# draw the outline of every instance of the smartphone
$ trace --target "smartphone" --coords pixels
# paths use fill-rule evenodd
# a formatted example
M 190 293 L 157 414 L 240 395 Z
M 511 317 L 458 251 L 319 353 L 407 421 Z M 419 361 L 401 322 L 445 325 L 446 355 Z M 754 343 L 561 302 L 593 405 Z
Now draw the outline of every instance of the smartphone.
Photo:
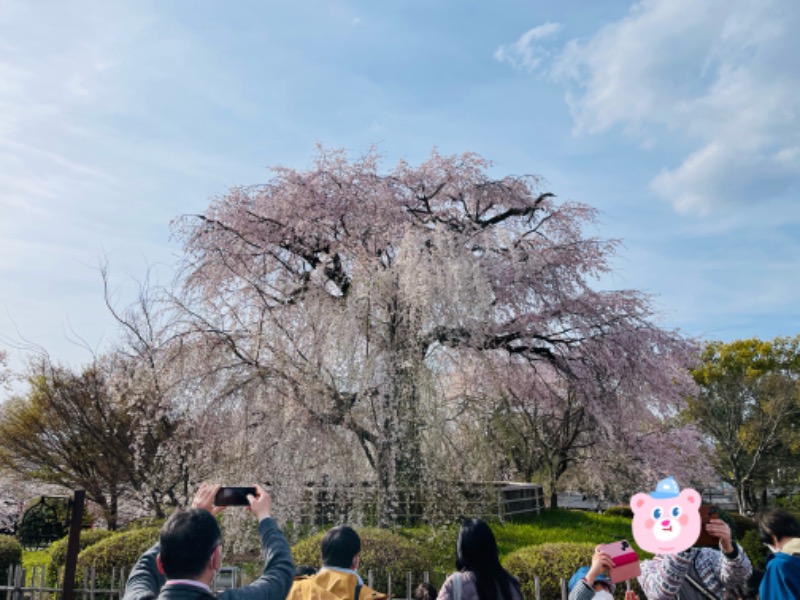
M 641 573 L 640 565 L 638 557 L 635 551 L 627 540 L 622 540 L 614 543 L 602 545 L 601 547 L 602 551 L 609 555 L 613 562 L 613 567 L 609 572 L 609 576 L 612 583 L 617 583 L 638 577 Z
M 696 547 L 717 547 L 719 543 L 719 538 L 713 536 L 706 531 L 706 526 L 710 520 L 719 518 L 717 506 L 712 505 L 701 505 L 699 509 L 701 520 L 701 530 L 698 538 L 694 545 Z
M 249 506 L 248 495 L 256 495 L 256 487 L 221 487 L 216 494 L 214 502 L 215 506 Z

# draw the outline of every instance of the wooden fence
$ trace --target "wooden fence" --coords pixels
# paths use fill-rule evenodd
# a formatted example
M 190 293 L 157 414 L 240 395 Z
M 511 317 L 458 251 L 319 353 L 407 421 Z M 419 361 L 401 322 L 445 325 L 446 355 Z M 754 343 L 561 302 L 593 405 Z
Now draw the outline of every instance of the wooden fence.
M 18 566 L 9 568 L 6 585 L 0 585 L 0 599 L 9 600 L 60 600 L 62 593 L 61 587 L 47 586 L 44 567 L 34 567 L 29 571 Z M 102 577 L 92 568 L 86 569 L 78 575 L 74 592 L 76 600 L 122 600 L 127 575 L 125 569 L 113 569 L 110 578 Z M 430 581 L 430 572 L 423 572 L 420 579 L 415 573 L 407 572 L 404 577 L 393 578 L 391 574 L 387 574 L 387 586 L 385 591 L 391 598 L 411 600 L 419 583 Z M 247 585 L 247 580 L 239 569 L 231 569 L 228 577 L 217 577 L 211 587 L 218 594 L 226 589 Z M 558 600 L 541 598 L 539 578 L 535 577 L 533 596 L 526 596 L 526 600 Z M 561 600 L 568 600 L 567 579 L 560 578 Z M 374 571 L 369 569 L 365 583 L 372 588 L 375 577 Z M 111 581 L 108 585 L 99 586 L 98 581 Z M 629 582 L 626 582 L 626 589 L 630 589 Z

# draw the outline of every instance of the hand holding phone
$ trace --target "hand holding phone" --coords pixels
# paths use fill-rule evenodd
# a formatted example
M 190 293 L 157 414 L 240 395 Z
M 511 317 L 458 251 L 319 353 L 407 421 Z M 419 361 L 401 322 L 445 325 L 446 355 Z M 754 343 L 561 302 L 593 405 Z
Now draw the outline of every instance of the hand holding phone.
M 641 575 L 640 563 L 637 555 L 629 542 L 623 540 L 614 543 L 602 545 L 599 548 L 611 557 L 614 566 L 609 570 L 609 576 L 613 584 L 628 580 Z
M 717 507 L 712 505 L 701 505 L 699 509 L 701 520 L 701 530 L 698 538 L 694 545 L 696 547 L 717 547 L 719 543 L 720 539 L 707 531 L 707 526 L 712 519 L 718 519 L 719 517 Z

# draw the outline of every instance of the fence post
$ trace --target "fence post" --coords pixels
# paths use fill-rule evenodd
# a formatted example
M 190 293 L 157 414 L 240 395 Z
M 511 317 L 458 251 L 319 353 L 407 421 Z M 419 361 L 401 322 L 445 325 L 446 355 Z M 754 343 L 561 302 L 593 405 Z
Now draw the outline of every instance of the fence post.
M 368 569 L 368 587 L 369 587 L 374 589 L 374 574 L 372 569 Z
M 74 600 L 75 575 L 79 548 L 80 533 L 82 526 L 85 492 L 84 490 L 75 490 L 72 511 L 72 516 L 68 541 L 65 565 L 65 573 L 62 591 L 62 600 Z
M 560 578 L 560 580 L 561 600 L 568 600 L 568 593 L 567 588 L 566 581 L 564 578 Z
M 501 523 L 504 522 L 503 507 L 503 493 L 502 488 L 499 488 L 497 492 L 497 515 L 498 519 Z
M 538 576 L 534 576 L 534 588 L 535 600 L 541 600 L 540 580 Z
M 392 598 L 392 580 L 391 573 L 387 573 L 387 594 L 390 599 Z
M 413 575 L 411 571 L 407 572 L 407 591 L 406 598 L 407 600 L 411 600 L 412 598 L 412 586 L 413 584 L 412 579 Z

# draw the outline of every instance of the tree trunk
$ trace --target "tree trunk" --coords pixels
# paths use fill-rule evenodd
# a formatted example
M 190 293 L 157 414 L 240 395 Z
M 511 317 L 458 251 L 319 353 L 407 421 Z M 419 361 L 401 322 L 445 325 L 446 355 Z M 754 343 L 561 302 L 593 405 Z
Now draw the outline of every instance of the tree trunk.
M 375 465 L 377 473 L 378 492 L 377 501 L 378 525 L 382 527 L 389 527 L 394 524 L 396 518 L 397 490 L 395 468 L 391 439 L 385 435 L 379 442 L 376 457 Z
M 557 489 L 557 483 L 558 477 L 555 467 L 554 469 L 551 464 L 549 471 L 550 503 L 550 508 L 558 508 Z
M 115 486 L 114 488 L 110 493 L 110 503 L 108 509 L 108 528 L 113 531 L 117 529 L 118 525 L 118 508 L 119 494 Z
M 744 482 L 739 482 L 736 489 L 737 501 L 738 509 L 740 514 L 746 514 L 748 507 L 746 485 Z

